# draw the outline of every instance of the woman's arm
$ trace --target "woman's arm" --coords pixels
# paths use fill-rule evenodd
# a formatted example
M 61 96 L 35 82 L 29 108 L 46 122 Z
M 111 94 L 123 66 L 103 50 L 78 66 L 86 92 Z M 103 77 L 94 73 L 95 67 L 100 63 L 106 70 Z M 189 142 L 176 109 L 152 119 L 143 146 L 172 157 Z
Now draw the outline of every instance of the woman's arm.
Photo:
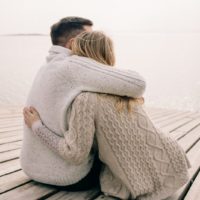
M 131 70 L 122 70 L 109 66 L 99 63 L 89 58 L 82 57 L 74 55 L 69 58 L 67 62 L 68 69 L 72 75 L 73 81 L 80 87 L 80 91 L 87 91 L 105 93 L 113 94 L 123 96 L 136 97 L 142 97 L 146 88 L 146 82 L 143 77 L 136 72 Z
M 25 121 L 28 126 L 32 128 L 34 134 L 41 138 L 42 141 L 51 149 L 65 159 L 71 163 L 77 165 L 81 164 L 89 155 L 90 151 L 92 147 L 95 129 L 94 120 L 94 102 L 91 101 L 86 93 L 82 93 L 75 99 L 72 105 L 72 110 L 69 123 L 69 130 L 64 133 L 64 138 L 57 135 L 50 130 L 41 122 L 40 118 L 35 116 L 39 115 L 33 107 L 31 112 L 25 111 L 24 117 L 25 115 Z M 34 122 L 29 122 L 32 120 Z

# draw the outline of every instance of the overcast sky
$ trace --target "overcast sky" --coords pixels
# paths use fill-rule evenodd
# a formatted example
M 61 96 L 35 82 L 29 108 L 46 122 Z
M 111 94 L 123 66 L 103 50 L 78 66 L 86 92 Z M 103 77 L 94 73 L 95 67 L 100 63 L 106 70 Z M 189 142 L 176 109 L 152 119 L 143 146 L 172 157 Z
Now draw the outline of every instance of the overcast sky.
M 0 0 L 0 34 L 19 33 L 33 33 L 31 32 L 49 33 L 49 26 L 61 18 L 67 16 L 80 16 L 89 18 L 94 21 L 97 29 L 102 29 L 110 31 L 115 31 L 148 32 L 200 32 L 200 0 Z

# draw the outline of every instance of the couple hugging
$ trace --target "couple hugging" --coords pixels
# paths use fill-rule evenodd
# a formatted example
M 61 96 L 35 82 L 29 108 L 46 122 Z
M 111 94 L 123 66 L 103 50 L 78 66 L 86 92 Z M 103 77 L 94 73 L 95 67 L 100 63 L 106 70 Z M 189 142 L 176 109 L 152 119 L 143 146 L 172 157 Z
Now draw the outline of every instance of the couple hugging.
M 93 24 L 90 20 L 78 17 L 65 17 L 51 27 L 51 38 L 53 45 L 49 51 L 46 63 L 40 69 L 35 78 L 24 109 L 24 136 L 20 160 L 23 171 L 32 179 L 45 184 L 52 185 L 63 190 L 72 191 L 87 190 L 100 185 L 101 191 L 106 195 L 124 199 L 157 200 L 163 199 L 171 195 L 188 181 L 188 170 L 190 164 L 182 148 L 172 139 L 155 127 L 149 118 L 143 107 L 144 102 L 143 95 L 146 85 L 145 80 L 137 72 L 129 70 L 119 70 L 114 67 L 115 58 L 112 40 L 102 32 L 92 31 Z

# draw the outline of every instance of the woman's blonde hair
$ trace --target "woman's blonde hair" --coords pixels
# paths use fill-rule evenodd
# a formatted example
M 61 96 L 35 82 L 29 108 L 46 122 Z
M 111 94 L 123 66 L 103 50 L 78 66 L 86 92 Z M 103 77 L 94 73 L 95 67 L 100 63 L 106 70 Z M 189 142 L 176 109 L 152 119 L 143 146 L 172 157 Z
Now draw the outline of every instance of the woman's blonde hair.
M 72 44 L 72 53 L 77 55 L 91 58 L 99 62 L 107 65 L 114 66 L 115 62 L 115 56 L 114 52 L 113 43 L 111 39 L 103 33 L 98 31 L 95 31 L 91 32 L 84 32 L 78 35 L 75 39 Z
M 72 43 L 72 54 L 74 54 L 80 56 L 87 57 L 96 60 L 96 61 L 106 65 L 113 66 L 115 65 L 115 56 L 113 44 L 112 40 L 102 32 L 98 31 L 93 31 L 91 32 L 84 32 L 75 37 L 74 41 Z M 120 97 L 118 101 L 116 106 L 118 111 L 120 111 L 126 107 L 130 113 L 131 111 L 132 106 L 138 104 L 143 104 L 145 99 L 141 98 Z

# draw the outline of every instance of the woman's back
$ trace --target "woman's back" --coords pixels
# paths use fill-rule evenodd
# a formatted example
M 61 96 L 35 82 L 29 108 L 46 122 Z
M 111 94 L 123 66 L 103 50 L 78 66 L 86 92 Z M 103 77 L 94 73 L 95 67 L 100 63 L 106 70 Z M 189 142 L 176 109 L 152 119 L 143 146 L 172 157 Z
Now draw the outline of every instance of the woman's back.
M 95 115 L 96 136 L 98 147 L 100 160 L 106 165 L 101 174 L 101 188 L 103 192 L 122 198 L 128 198 L 130 191 L 133 198 L 141 196 L 141 199 L 152 199 L 154 200 L 168 197 L 170 195 L 183 185 L 185 184 L 188 179 L 188 174 L 187 170 L 189 164 L 184 152 L 176 142 L 156 129 L 141 105 L 136 105 L 131 113 L 126 109 L 124 109 L 119 112 L 116 107 L 116 105 L 120 97 L 116 96 L 102 94 L 98 94 L 86 92 L 81 94 L 81 98 L 86 99 L 88 98 L 88 104 L 95 103 L 94 109 Z
M 99 158 L 104 164 L 101 171 L 100 178 L 101 190 L 105 193 L 123 199 L 158 200 L 164 199 L 172 194 L 189 180 L 188 173 L 189 163 L 183 150 L 176 142 L 166 135 L 164 135 L 161 131 L 156 129 L 141 105 L 136 105 L 131 113 L 126 106 L 119 112 L 117 109 L 118 102 L 123 100 L 124 106 L 128 103 L 125 98 L 116 96 L 85 92 L 76 97 L 69 112 L 69 129 L 64 133 L 64 137 L 57 136 L 50 130 L 39 120 L 32 124 L 33 133 L 37 135 L 49 148 L 66 160 L 72 165 L 81 165 L 85 163 L 89 172 L 89 160 L 93 161 L 93 153 L 92 149 L 98 144 Z

